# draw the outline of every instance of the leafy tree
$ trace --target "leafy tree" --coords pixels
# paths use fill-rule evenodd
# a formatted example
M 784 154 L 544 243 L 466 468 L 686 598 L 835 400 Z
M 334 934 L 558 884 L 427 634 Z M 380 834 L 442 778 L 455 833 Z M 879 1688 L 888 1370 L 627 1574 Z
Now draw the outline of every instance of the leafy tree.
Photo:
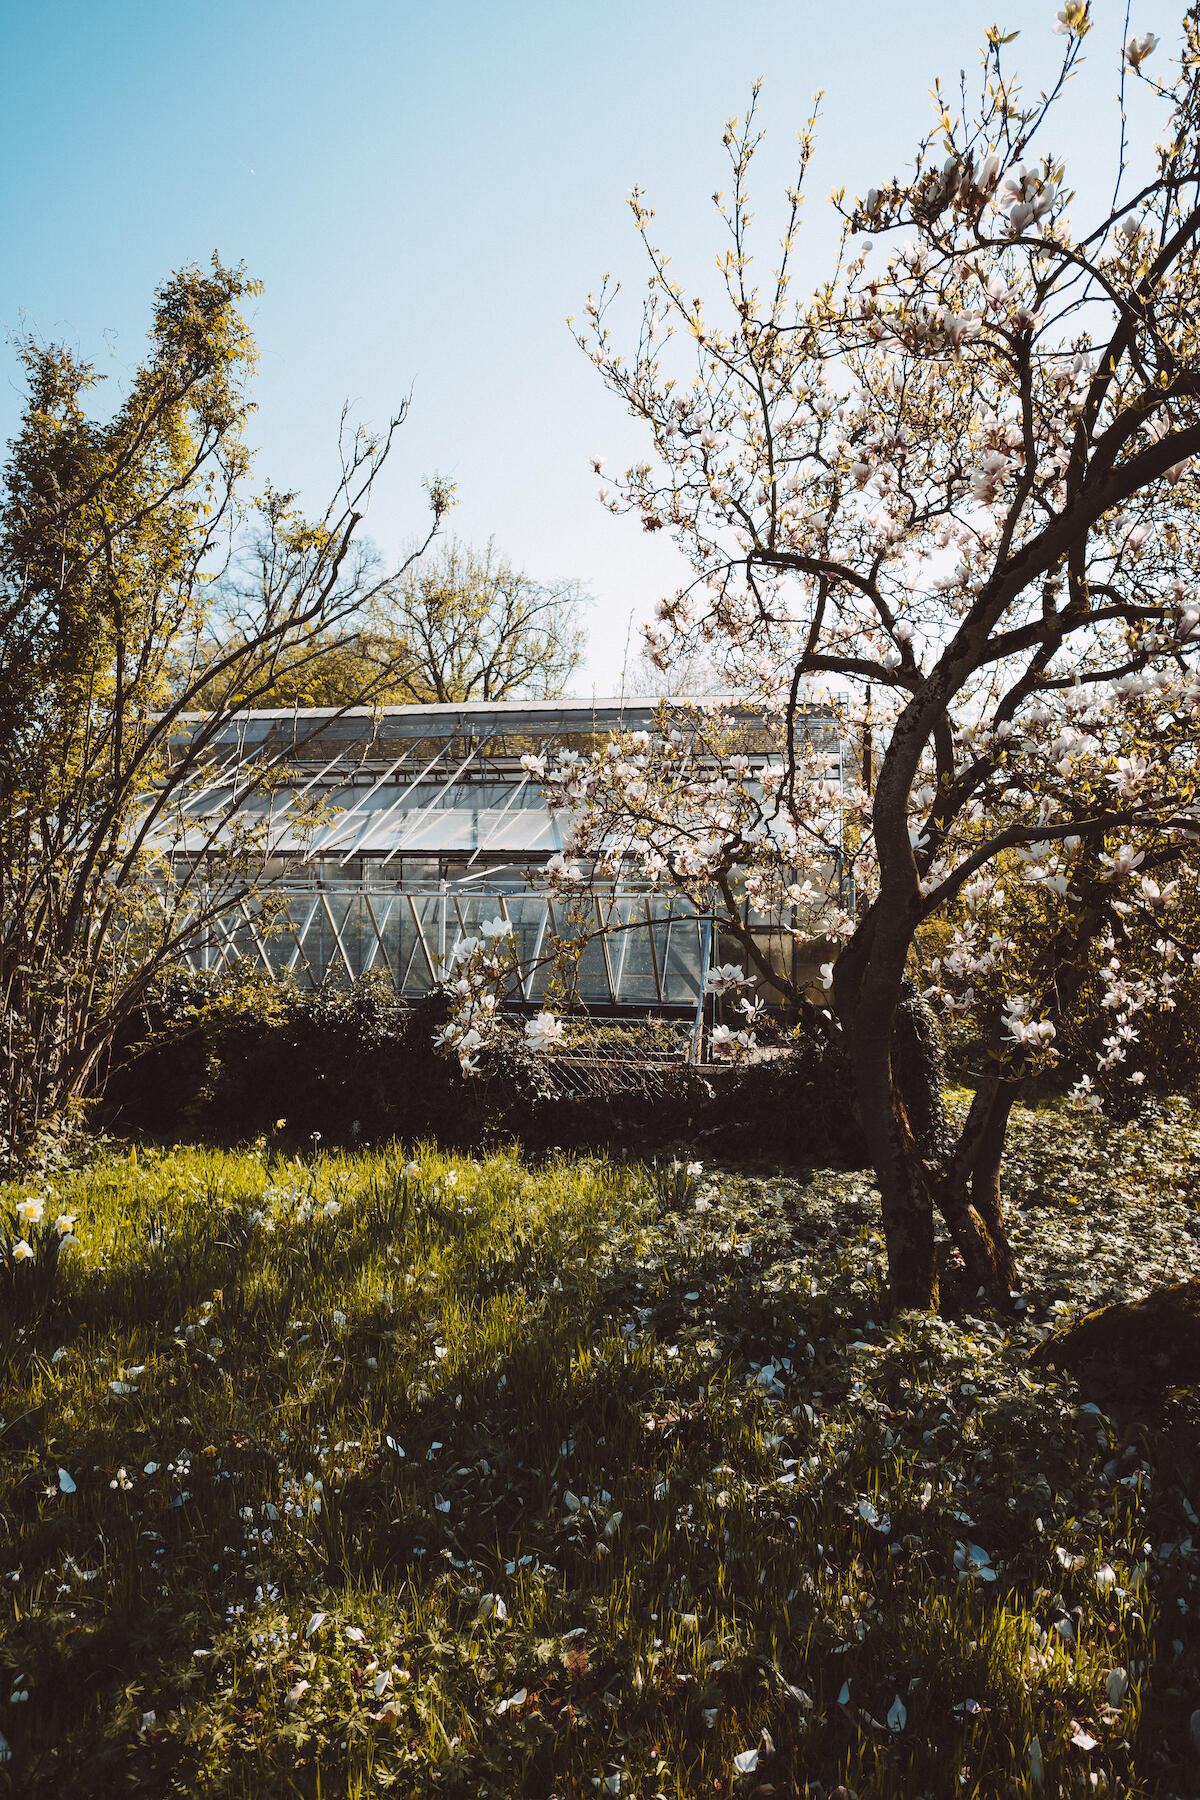
M 364 607 L 359 628 L 353 635 L 318 644 L 306 665 L 275 684 L 263 704 L 331 706 L 368 698 L 386 705 L 501 700 L 518 694 L 542 699 L 563 693 L 582 658 L 583 634 L 577 621 L 583 595 L 577 582 L 566 580 L 543 585 L 513 567 L 489 541 L 482 553 L 451 539 L 429 557 L 380 586 Z
M 577 851 L 602 854 L 618 814 L 649 871 L 736 907 L 747 868 L 763 902 L 818 889 L 832 852 L 847 855 L 858 901 L 827 921 L 841 952 L 829 962 L 830 1024 L 844 1039 L 880 1188 L 894 1302 L 925 1308 L 938 1296 L 934 1214 L 940 1209 L 974 1279 L 1003 1297 L 1014 1275 L 998 1195 L 1005 1126 L 1020 1080 L 1054 1052 L 1055 1018 L 1130 887 L 1191 828 L 1195 773 L 1197 490 L 1192 461 L 1200 446 L 1200 11 L 1187 9 L 1177 72 L 1159 87 L 1146 74 L 1155 38 L 1134 36 L 1121 51 L 1121 83 L 1140 79 L 1162 103 L 1165 127 L 1144 181 L 1127 193 L 1125 126 L 1114 159 L 1117 197 L 1077 223 L 1063 162 L 1046 143 L 1091 24 L 1089 6 L 1072 0 L 1057 18 L 1065 52 L 1053 89 L 1029 105 L 1007 70 L 1003 34 L 989 31 L 975 110 L 935 89 L 936 129 L 918 148 L 914 173 L 840 206 L 846 227 L 835 270 L 811 300 L 794 303 L 788 288 L 812 129 L 806 130 L 776 267 L 756 286 L 749 232 L 748 175 L 758 139 L 753 115 L 730 124 L 723 323 L 676 281 L 640 194 L 631 203 L 650 261 L 650 291 L 632 356 L 615 347 L 609 287 L 590 303 L 581 339 L 613 392 L 650 428 L 654 452 L 618 480 L 607 502 L 677 536 L 696 578 L 661 607 L 649 644 L 660 661 L 700 644 L 722 657 L 732 688 L 779 720 L 788 750 L 764 791 L 752 794 L 728 760 L 707 785 L 678 755 L 669 729 L 566 776 L 580 809 Z M 958 1141 L 936 1160 L 920 1153 L 893 1067 L 894 1027 L 918 932 L 971 896 L 980 922 L 937 987 L 959 1009 L 980 1008 L 993 1059 Z M 1053 929 L 1033 967 L 1016 962 L 997 861 L 1017 852 L 1055 909 Z M 865 778 L 837 778 L 803 739 L 804 704 L 833 685 L 851 735 L 871 733 Z M 1163 996 L 1169 957 L 1140 972 L 1144 999 Z M 1113 980 L 1115 1022 L 1128 1002 L 1127 970 Z
M 381 585 L 355 541 L 365 502 L 404 413 L 378 438 L 343 430 L 342 481 L 319 519 L 302 518 L 291 497 L 269 489 L 255 506 L 244 498 L 248 460 L 243 438 L 254 346 L 238 306 L 257 285 L 214 259 L 211 270 L 184 269 L 157 294 L 148 355 L 110 419 L 98 421 L 86 409 L 97 372 L 63 347 L 23 341 L 29 396 L 0 491 L 0 1131 L 10 1155 L 44 1119 L 85 1097 L 118 1029 L 161 966 L 253 890 L 269 842 L 235 817 L 242 800 L 271 783 L 270 767 L 245 760 L 227 787 L 229 716 L 305 666 L 316 644 L 337 643 Z M 240 632 L 213 664 L 199 654 L 235 544 L 253 527 L 257 582 L 239 587 Z M 201 897 L 198 872 L 219 845 L 224 875 Z M 171 855 L 187 831 L 194 860 L 181 874 Z M 432 484 L 433 530 L 450 502 L 446 488 Z M 194 709 L 216 684 L 224 697 L 201 714 Z

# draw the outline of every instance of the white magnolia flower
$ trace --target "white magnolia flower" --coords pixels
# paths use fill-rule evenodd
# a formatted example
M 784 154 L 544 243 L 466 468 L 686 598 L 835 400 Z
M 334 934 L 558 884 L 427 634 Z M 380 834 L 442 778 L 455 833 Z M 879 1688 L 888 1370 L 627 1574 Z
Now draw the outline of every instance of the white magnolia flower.
M 1141 63 L 1153 53 L 1160 41 L 1153 32 L 1147 32 L 1139 36 L 1135 35 L 1131 36 L 1125 48 L 1124 56 L 1129 66 L 1136 70 L 1140 68 Z
M 544 1011 L 526 1022 L 525 1037 L 530 1048 L 536 1051 L 546 1051 L 562 1038 L 563 1030 L 562 1023 L 550 1012 Z
M 1053 31 L 1058 35 L 1073 35 L 1081 37 L 1089 30 L 1091 25 L 1089 0 L 1067 0 L 1067 4 L 1056 15 Z
M 709 971 L 705 985 L 705 992 L 720 997 L 747 984 L 750 979 L 742 968 L 732 964 L 715 967 Z
M 996 1581 L 996 1571 L 992 1568 L 990 1553 L 978 1545 L 959 1542 L 956 1547 L 953 1560 L 960 1582 L 967 1581 L 973 1578 L 988 1581 Z
M 1100 862 L 1110 868 L 1115 876 L 1122 877 L 1133 873 L 1144 860 L 1144 852 L 1137 851 L 1130 845 L 1121 845 L 1114 857 L 1101 853 Z

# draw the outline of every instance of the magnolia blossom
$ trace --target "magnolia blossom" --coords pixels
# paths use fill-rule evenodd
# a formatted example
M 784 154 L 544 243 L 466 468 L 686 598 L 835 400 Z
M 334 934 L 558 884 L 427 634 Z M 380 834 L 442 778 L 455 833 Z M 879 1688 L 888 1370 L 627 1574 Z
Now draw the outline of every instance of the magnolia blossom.
M 1030 1016 L 1031 1002 L 1027 996 L 1019 995 L 1007 998 L 1003 1003 L 1004 1022 L 1007 1028 L 1003 1035 L 1006 1041 L 1037 1049 L 1046 1049 L 1056 1035 L 1054 1024 L 1048 1021 L 1035 1021 Z
M 1152 31 L 1139 35 L 1133 35 L 1129 39 L 1124 52 L 1125 59 L 1131 68 L 1138 70 L 1143 62 L 1153 53 L 1160 41 Z
M 1132 873 L 1145 861 L 1145 853 L 1134 849 L 1131 845 L 1123 844 L 1113 857 L 1102 853 L 1099 862 L 1112 870 L 1114 876 L 1123 877 Z
M 534 1018 L 529 1019 L 525 1026 L 525 1038 L 530 1048 L 536 1051 L 547 1051 L 561 1039 L 563 1034 L 563 1025 L 550 1011 L 542 1011 Z
M 564 854 L 556 853 L 550 857 L 545 867 L 545 875 L 553 882 L 563 885 L 580 885 L 584 879 L 583 873 L 577 864 L 568 862 Z
M 705 992 L 720 997 L 745 985 L 751 980 L 743 969 L 732 963 L 712 968 L 708 973 L 705 984 Z
M 1067 0 L 1067 4 L 1056 15 L 1053 31 L 1058 35 L 1076 35 L 1082 37 L 1090 29 L 1089 0 Z

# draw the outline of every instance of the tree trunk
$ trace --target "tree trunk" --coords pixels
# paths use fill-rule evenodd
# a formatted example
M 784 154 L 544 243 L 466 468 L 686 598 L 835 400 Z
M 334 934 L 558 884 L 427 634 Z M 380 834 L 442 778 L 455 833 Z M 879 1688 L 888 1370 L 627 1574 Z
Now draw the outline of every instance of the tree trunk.
M 1009 1306 L 1016 1273 L 1015 1262 L 1004 1226 L 999 1178 L 1008 1120 L 1021 1085 L 996 1069 L 987 1076 L 975 1094 L 964 1128 L 936 1191 L 937 1203 L 967 1267 L 968 1275 L 998 1303 Z
M 891 1062 L 891 1020 L 881 1029 L 869 1029 L 860 1005 L 849 1033 L 849 1050 L 861 1123 L 879 1187 L 892 1305 L 898 1309 L 934 1310 L 939 1299 L 933 1218 L 933 1204 L 928 1179 L 893 1073 Z
M 1016 1283 L 1016 1265 L 1004 1226 L 1000 1182 L 1000 1174 L 1010 1115 L 1020 1090 L 1021 1082 L 1001 1080 L 991 1106 L 980 1148 L 976 1156 L 971 1177 L 971 1196 L 973 1206 L 986 1225 L 1003 1258 L 1003 1275 L 1010 1290 Z

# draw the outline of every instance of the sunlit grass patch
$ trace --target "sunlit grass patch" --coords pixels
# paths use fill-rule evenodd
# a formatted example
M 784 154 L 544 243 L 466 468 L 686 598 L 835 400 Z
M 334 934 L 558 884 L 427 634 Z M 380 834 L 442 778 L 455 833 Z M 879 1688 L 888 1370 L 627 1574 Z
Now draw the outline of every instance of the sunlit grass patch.
M 842 1781 L 863 1796 L 1187 1792 L 1200 1660 L 1192 1624 L 1197 1457 L 1194 1397 L 1182 1393 L 1137 1416 L 1101 1411 L 1024 1360 L 1055 1314 L 1197 1266 L 1192 1114 L 1180 1108 L 1140 1133 L 1045 1113 L 1019 1117 L 1011 1172 L 1027 1291 L 1019 1319 L 881 1317 L 882 1250 L 871 1183 L 859 1173 L 760 1177 L 590 1159 L 448 1158 L 428 1148 L 306 1159 L 188 1150 L 108 1156 L 46 1198 L 76 1214 L 80 1246 L 64 1257 L 46 1322 L 7 1321 L 3 1396 L 3 1614 L 0 1779 L 22 1794 L 699 1794 L 828 1791 Z

